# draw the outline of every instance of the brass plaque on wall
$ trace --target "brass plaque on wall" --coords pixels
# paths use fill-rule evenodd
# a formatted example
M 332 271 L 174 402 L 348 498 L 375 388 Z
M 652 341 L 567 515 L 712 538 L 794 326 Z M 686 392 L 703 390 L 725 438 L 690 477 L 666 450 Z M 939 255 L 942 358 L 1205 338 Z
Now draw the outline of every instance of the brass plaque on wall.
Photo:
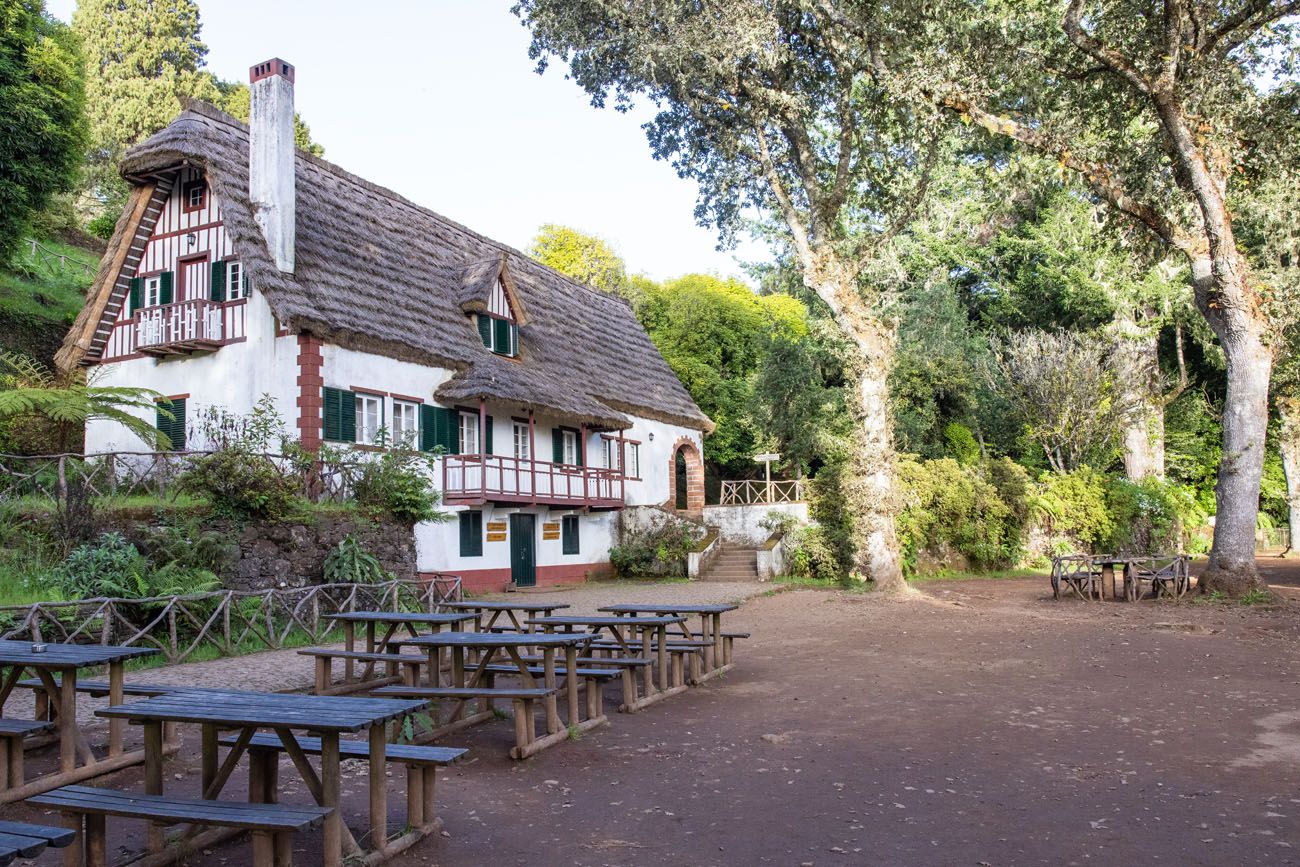
M 543 540 L 559 540 L 561 535 L 561 525 L 557 522 L 549 522 L 543 524 Z

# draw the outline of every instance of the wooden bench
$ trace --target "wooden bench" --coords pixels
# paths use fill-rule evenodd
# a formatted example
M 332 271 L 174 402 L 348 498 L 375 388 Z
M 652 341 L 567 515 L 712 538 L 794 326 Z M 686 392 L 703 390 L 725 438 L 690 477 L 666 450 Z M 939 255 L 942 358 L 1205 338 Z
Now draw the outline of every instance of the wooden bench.
M 431 731 L 417 736 L 418 741 L 433 740 L 446 734 L 494 718 L 496 714 L 494 699 L 510 699 L 513 704 L 516 744 L 510 753 L 513 758 L 520 759 L 528 757 L 548 745 L 555 733 L 550 733 L 544 738 L 537 738 L 534 716 L 536 702 L 559 694 L 558 688 L 536 687 L 495 687 L 495 672 L 487 671 L 482 673 L 483 685 L 470 687 L 429 687 L 398 685 L 380 687 L 369 691 L 374 696 L 420 699 L 453 699 L 457 705 L 448 719 L 438 725 Z M 463 715 L 465 703 L 472 699 L 477 699 L 478 711 L 469 715 Z M 518 675 L 518 669 L 512 667 L 510 671 Z
M 389 744 L 386 748 L 386 760 L 406 765 L 407 773 L 407 822 L 411 827 L 430 832 L 440 830 L 440 823 L 435 812 L 435 790 L 436 768 L 455 762 L 469 751 L 464 748 Z M 248 749 L 277 752 L 287 752 L 279 736 L 273 733 L 257 733 L 248 742 Z M 361 741 L 340 739 L 339 752 L 341 759 L 369 760 L 369 743 Z M 320 738 L 298 737 L 297 742 L 304 754 L 320 755 Z M 220 738 L 220 743 L 229 746 L 237 745 L 239 739 L 236 735 Z
M 652 687 L 648 688 L 646 697 L 638 698 L 636 682 L 637 670 L 643 670 L 646 674 L 647 683 L 651 683 L 652 671 L 656 660 L 639 657 L 620 657 L 616 656 L 604 657 L 585 656 L 577 659 L 579 666 L 587 665 L 597 668 L 617 668 L 621 674 L 622 702 L 618 711 L 625 713 L 632 713 L 652 703 L 651 696 Z M 521 655 L 520 660 L 529 663 L 539 663 L 543 661 L 543 657 L 536 655 Z
M 0 821 L 0 867 L 5 867 L 18 858 L 33 858 L 40 854 L 47 846 L 61 848 L 72 844 L 75 839 L 75 832 L 69 829 L 51 827 L 23 822 Z
M 395 652 L 373 651 L 351 651 L 335 648 L 315 647 L 298 650 L 298 654 L 315 657 L 315 683 L 313 692 L 318 695 L 338 695 L 361 691 L 388 684 L 399 683 L 414 685 L 418 683 L 420 667 L 428 664 L 428 657 Z M 333 681 L 333 663 L 335 659 L 350 661 L 362 661 L 368 664 L 361 680 L 351 681 L 346 672 L 342 683 L 335 685 Z M 384 663 L 388 666 L 389 675 L 377 678 L 372 676 L 375 663 Z M 398 666 L 402 668 L 402 674 L 395 673 Z
M 722 631 L 720 635 L 722 642 L 722 665 L 731 665 L 733 660 L 734 641 L 740 639 L 747 639 L 751 637 L 751 633 L 736 631 Z M 698 632 L 691 633 L 693 639 L 708 639 L 710 634 Z
M 24 756 L 26 739 L 32 735 L 53 733 L 56 724 L 48 720 L 25 720 L 10 718 L 0 718 L 0 736 L 4 741 L 3 748 L 0 748 L 0 782 L 5 782 L 9 788 L 16 788 L 24 785 Z
M 691 683 L 698 683 L 703 678 L 704 650 L 714 646 L 711 639 L 688 639 L 669 635 L 663 649 L 670 655 L 671 675 L 670 680 L 676 687 L 687 683 L 685 672 L 686 660 L 689 659 L 690 679 Z M 598 639 L 589 645 L 591 652 L 604 652 L 612 655 L 622 650 L 623 646 L 614 639 Z M 657 653 L 659 649 L 658 638 L 653 638 L 649 645 L 649 652 Z M 629 642 L 635 652 L 645 652 L 645 645 Z
M 74 785 L 64 787 L 28 799 L 28 803 L 58 810 L 64 814 L 71 828 L 81 832 L 81 840 L 67 849 L 64 858 L 65 867 L 107 867 L 106 816 L 113 816 L 171 824 L 182 823 L 240 829 L 253 832 L 253 867 L 288 867 L 292 858 L 292 833 L 319 825 L 331 811 L 323 808 L 266 803 L 240 803 L 121 792 L 110 789 Z

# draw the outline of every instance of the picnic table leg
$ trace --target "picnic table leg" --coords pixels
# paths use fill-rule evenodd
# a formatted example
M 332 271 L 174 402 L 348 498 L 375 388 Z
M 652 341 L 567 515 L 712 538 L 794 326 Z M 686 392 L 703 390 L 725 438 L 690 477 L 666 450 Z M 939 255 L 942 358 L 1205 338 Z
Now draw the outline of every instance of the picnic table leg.
M 85 861 L 86 867 L 107 867 L 106 816 L 102 815 L 86 814 L 85 819 Z
M 145 759 L 144 782 L 145 793 L 152 795 L 163 795 L 163 744 L 162 725 L 161 721 L 151 720 L 143 722 Z M 150 821 L 147 825 L 146 833 L 147 847 L 150 852 L 162 851 L 164 845 L 163 826 Z
M 69 773 L 75 770 L 77 746 L 76 691 L 77 673 L 75 669 L 69 668 L 62 673 L 59 695 L 59 713 L 58 728 L 60 740 L 60 773 Z
M 215 725 L 205 724 L 201 728 L 201 783 L 203 792 L 209 791 L 218 774 L 218 741 L 219 731 Z
M 321 771 L 321 798 L 320 805 L 331 810 L 324 822 L 323 837 L 323 867 L 342 867 L 343 822 L 340 809 L 340 769 L 339 736 L 337 732 L 327 731 L 321 733 L 320 751 Z
M 721 614 L 716 612 L 711 615 L 712 627 L 712 638 L 713 642 L 712 655 L 713 668 L 716 669 L 722 668 L 725 663 L 722 656 L 721 631 Z
M 579 723 L 579 698 L 578 694 L 579 680 L 577 676 L 578 665 L 577 661 L 578 655 L 576 645 L 566 645 L 565 652 L 568 722 L 571 727 Z M 591 683 L 586 688 L 591 689 Z
M 346 619 L 343 624 L 345 649 L 349 652 L 355 651 L 355 627 L 352 621 Z M 350 659 L 344 659 L 344 684 L 349 683 L 353 680 L 355 671 L 354 660 Z
M 386 749 L 387 739 L 384 725 L 371 725 L 368 732 L 369 748 L 369 807 L 372 845 L 377 852 L 384 852 L 388 847 L 388 825 L 386 759 Z M 432 772 L 434 768 L 430 767 L 425 772 Z M 407 784 L 415 784 L 414 779 Z
M 109 701 L 111 706 L 117 706 L 123 703 L 124 675 L 124 661 L 116 660 L 109 663 Z M 123 727 L 126 721 L 119 718 L 111 718 L 109 724 L 109 757 L 116 757 L 122 753 L 123 743 Z
M 546 697 L 544 702 L 548 735 L 556 733 L 560 730 L 560 725 L 556 695 L 552 693 Z M 544 678 L 545 686 L 549 689 L 556 689 L 556 682 L 554 648 L 548 646 L 543 648 Z
M 666 625 L 660 624 L 656 629 L 656 636 L 658 644 L 657 661 L 659 672 L 659 690 L 667 691 L 671 684 L 671 674 L 669 670 L 668 649 L 667 651 L 668 634 Z M 649 658 L 648 630 L 643 630 L 643 646 L 646 651 L 645 656 Z M 647 696 L 651 692 L 647 688 Z M 649 674 L 649 667 L 646 672 Z
M 643 691 L 647 697 L 654 691 L 654 686 L 652 666 L 645 666 L 643 670 Z M 651 659 L 652 650 L 650 630 L 641 630 L 641 646 L 642 658 Z M 662 689 L 663 677 L 664 632 L 662 626 L 658 632 L 659 646 L 660 681 Z

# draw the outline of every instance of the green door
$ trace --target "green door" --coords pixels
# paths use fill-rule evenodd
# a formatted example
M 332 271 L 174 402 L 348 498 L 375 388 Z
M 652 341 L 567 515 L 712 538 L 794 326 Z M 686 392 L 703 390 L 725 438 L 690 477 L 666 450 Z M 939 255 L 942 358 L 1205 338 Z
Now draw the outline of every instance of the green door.
M 530 587 L 536 585 L 535 536 L 535 515 L 523 513 L 510 514 L 510 541 L 512 582 L 518 587 Z

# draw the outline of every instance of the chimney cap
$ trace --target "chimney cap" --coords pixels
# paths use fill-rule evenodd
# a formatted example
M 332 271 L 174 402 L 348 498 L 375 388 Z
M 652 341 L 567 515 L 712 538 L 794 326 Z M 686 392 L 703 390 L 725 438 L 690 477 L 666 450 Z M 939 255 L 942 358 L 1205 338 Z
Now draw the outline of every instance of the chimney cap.
M 275 75 L 280 75 L 287 79 L 290 83 L 294 83 L 294 66 L 279 58 L 273 58 L 250 67 L 250 84 Z

